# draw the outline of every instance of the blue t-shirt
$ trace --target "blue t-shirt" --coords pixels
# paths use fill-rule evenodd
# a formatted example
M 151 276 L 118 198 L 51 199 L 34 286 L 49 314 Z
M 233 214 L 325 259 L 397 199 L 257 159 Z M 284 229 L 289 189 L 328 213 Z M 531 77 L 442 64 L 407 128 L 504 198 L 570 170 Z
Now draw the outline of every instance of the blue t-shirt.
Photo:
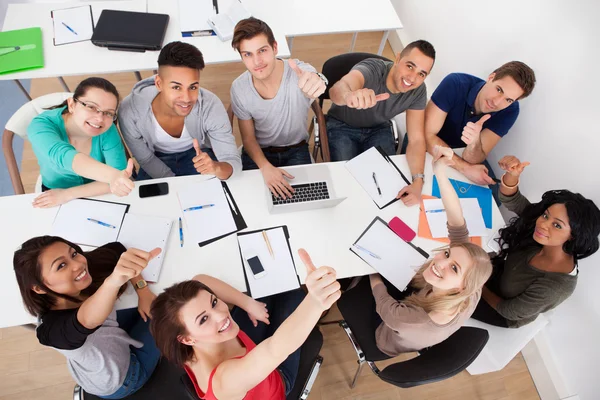
M 435 105 L 448 114 L 437 136 L 452 148 L 458 148 L 467 146 L 461 139 L 463 129 L 468 122 L 476 122 L 483 116 L 475 114 L 474 102 L 485 81 L 477 77 L 463 73 L 453 73 L 446 76 L 433 93 L 431 99 Z M 505 136 L 513 125 L 519 115 L 519 103 L 515 101 L 505 109 L 490 113 L 491 118 L 484 123 L 483 129 L 488 129 L 501 137 Z

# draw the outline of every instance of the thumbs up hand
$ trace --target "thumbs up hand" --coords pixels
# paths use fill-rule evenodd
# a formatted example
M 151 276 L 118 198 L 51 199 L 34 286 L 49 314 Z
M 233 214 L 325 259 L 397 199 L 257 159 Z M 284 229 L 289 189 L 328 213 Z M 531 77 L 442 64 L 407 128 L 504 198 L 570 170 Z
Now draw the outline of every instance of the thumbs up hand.
M 302 70 L 296 63 L 293 59 L 289 59 L 288 63 L 290 67 L 296 74 L 298 78 L 298 86 L 306 97 L 311 99 L 315 99 L 319 97 L 326 89 L 325 83 L 316 73 L 308 71 Z
M 131 178 L 133 171 L 133 160 L 130 158 L 125 169 L 121 171 L 117 171 L 113 179 L 109 184 L 110 189 L 111 193 L 120 197 L 126 196 L 134 189 L 135 185 Z
M 336 272 L 333 268 L 324 266 L 316 268 L 307 252 L 303 249 L 299 249 L 298 253 L 307 270 L 307 275 L 305 283 L 314 306 L 318 307 L 322 311 L 329 309 L 339 298 L 341 294 L 340 290 L 341 286 L 336 279 Z
M 368 109 L 376 106 L 378 102 L 388 100 L 391 94 L 387 93 L 376 94 L 372 89 L 363 88 L 352 92 L 348 92 L 344 95 L 344 99 L 347 107 L 351 108 L 362 109 Z
M 472 143 L 477 143 L 480 139 L 480 134 L 484 123 L 491 118 L 491 114 L 484 114 L 478 121 L 474 123 L 469 121 L 464 128 L 462 134 L 461 139 L 465 144 L 469 145 Z
M 192 160 L 194 167 L 198 173 L 202 174 L 206 174 L 217 175 L 217 164 L 208 154 L 201 151 L 198 140 L 194 138 L 193 141 L 193 145 L 196 151 L 196 156 Z

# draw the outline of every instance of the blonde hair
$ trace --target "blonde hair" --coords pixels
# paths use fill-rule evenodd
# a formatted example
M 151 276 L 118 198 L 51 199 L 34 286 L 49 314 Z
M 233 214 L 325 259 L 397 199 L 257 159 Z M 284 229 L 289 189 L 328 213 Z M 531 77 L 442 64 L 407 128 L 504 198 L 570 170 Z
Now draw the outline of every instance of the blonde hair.
M 467 251 L 472 261 L 471 268 L 467 269 L 464 275 L 464 287 L 462 290 L 458 289 L 446 294 L 436 294 L 432 292 L 433 288 L 431 284 L 427 283 L 423 277 L 423 272 L 429 267 L 431 260 L 429 260 L 420 267 L 410 284 L 414 288 L 419 289 L 419 291 L 408 296 L 403 302 L 414 306 L 423 308 L 427 313 L 434 312 L 461 312 L 468 308 L 470 304 L 470 297 L 475 293 L 480 290 L 491 275 L 492 271 L 492 266 L 489 255 L 480 247 L 471 243 L 458 243 L 456 244 L 451 244 L 446 248 L 452 248 L 461 247 Z

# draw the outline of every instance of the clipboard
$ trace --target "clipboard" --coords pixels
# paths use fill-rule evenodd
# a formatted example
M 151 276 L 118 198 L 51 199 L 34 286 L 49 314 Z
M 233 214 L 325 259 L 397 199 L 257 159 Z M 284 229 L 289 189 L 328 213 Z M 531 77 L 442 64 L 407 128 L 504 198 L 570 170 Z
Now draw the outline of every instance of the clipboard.
M 54 46 L 60 46 L 66 44 L 76 43 L 90 40 L 93 34 L 94 28 L 94 23 L 91 5 L 84 5 L 52 10 L 50 14 L 53 24 L 53 42 Z
M 283 225 L 279 226 L 271 227 L 268 228 L 250 231 L 245 232 L 237 233 L 238 237 L 253 234 L 259 233 L 263 231 L 267 231 L 275 229 L 282 228 L 284 233 L 287 244 L 288 251 L 293 265 L 296 278 L 298 284 L 297 288 L 301 288 L 301 282 L 297 272 L 297 270 L 292 251 L 289 239 L 290 239 L 289 229 L 288 229 L 287 225 Z M 247 272 L 244 266 L 244 261 L 245 261 L 240 244 L 238 239 L 238 248 L 240 255 L 240 259 L 241 263 L 248 295 L 254 298 L 251 289 Z
M 375 200 L 365 185 L 368 183 L 364 182 L 365 179 L 363 175 L 362 177 L 363 169 L 351 165 L 356 158 L 361 157 L 362 154 L 347 162 L 346 167 L 351 174 L 369 195 L 375 204 L 380 210 L 394 203 L 400 199 L 395 197 L 387 203 L 380 206 Z M 411 183 L 406 177 L 403 173 L 398 167 L 379 145 L 374 147 L 366 151 L 376 151 L 400 176 L 407 186 L 411 184 Z M 370 180 L 369 185 L 374 184 Z M 361 174 L 361 177 L 356 176 Z M 402 188 L 400 187 L 398 191 Z M 398 192 L 394 193 L 397 194 Z
M 221 180 L 221 184 L 225 193 L 226 198 L 236 226 L 236 230 L 232 232 L 198 243 L 199 246 L 202 247 L 221 239 L 232 234 L 240 231 L 247 228 L 247 225 L 231 192 L 226 182 L 222 181 Z

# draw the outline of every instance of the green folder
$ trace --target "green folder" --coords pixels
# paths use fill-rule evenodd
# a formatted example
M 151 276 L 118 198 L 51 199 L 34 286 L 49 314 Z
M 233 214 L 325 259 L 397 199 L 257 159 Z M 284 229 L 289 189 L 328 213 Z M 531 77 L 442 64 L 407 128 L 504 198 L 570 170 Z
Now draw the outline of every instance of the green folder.
M 0 32 L 0 74 L 12 73 L 37 68 L 42 68 L 44 65 L 44 59 L 42 43 L 42 35 L 41 28 L 37 27 L 10 31 Z

